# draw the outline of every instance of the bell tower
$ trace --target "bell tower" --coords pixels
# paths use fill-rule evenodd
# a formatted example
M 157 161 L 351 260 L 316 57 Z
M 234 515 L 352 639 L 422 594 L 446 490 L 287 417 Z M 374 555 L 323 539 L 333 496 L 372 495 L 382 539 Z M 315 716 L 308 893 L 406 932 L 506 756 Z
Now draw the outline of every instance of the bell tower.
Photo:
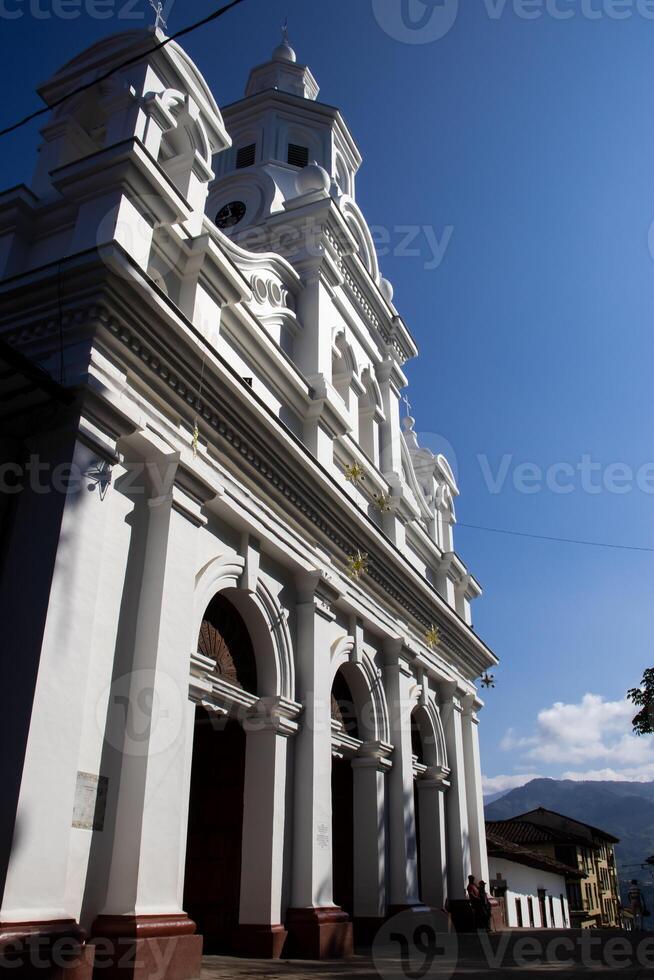
M 319 86 L 309 67 L 299 64 L 284 27 L 282 41 L 273 51 L 270 60 L 251 70 L 243 99 L 223 109 L 225 124 L 232 139 L 232 148 L 217 159 L 216 180 L 211 191 L 207 213 L 224 232 L 239 234 L 245 228 L 259 224 L 271 215 L 283 210 L 285 202 L 297 196 L 296 177 L 305 166 L 316 164 L 327 173 L 331 197 L 354 196 L 356 174 L 361 164 L 361 155 L 339 111 L 318 101 Z

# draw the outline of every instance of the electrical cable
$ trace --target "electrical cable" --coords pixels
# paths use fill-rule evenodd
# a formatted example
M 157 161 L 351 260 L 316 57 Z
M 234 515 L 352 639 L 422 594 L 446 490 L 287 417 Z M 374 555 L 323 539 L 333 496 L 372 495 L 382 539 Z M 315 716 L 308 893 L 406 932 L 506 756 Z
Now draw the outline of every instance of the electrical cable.
M 496 528 L 473 524 L 465 523 L 457 521 L 457 526 L 493 533 L 534 539 L 546 541 L 612 549 L 650 553 L 654 553 L 654 547 L 636 546 L 621 544 L 567 538 L 506 529 Z
M 171 42 L 217 19 L 246 0 L 230 0 L 232 1 L 202 19 L 168 36 L 147 50 L 113 67 L 103 74 L 55 100 L 43 108 L 34 111 L 15 123 L 0 130 L 0 137 L 7 135 L 32 121 L 32 120 L 50 112 L 68 99 L 77 95 L 104 81 L 125 68 L 140 61 L 163 48 Z

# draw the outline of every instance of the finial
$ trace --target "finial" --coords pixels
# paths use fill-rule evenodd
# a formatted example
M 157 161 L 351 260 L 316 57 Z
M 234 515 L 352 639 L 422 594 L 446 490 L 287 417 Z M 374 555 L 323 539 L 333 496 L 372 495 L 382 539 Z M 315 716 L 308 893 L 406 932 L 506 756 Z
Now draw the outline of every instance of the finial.
M 289 43 L 288 34 L 288 19 L 287 17 L 281 27 L 282 38 L 280 43 L 273 52 L 272 57 L 272 61 L 280 61 L 294 63 L 296 62 L 296 55 Z
M 154 27 L 155 31 L 159 29 L 165 29 L 167 26 L 166 22 L 163 17 L 163 5 L 161 0 L 149 0 L 149 4 L 155 13 L 155 20 Z

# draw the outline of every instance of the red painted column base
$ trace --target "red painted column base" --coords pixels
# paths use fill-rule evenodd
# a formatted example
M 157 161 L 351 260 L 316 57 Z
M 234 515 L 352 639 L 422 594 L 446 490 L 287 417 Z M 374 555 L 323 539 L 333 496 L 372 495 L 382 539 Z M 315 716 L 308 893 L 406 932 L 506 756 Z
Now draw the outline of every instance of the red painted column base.
M 257 924 L 239 924 L 234 941 L 234 949 L 237 955 L 249 958 L 262 959 L 280 959 L 287 937 L 287 931 L 282 924 L 273 925 Z
M 195 934 L 196 924 L 184 913 L 165 915 L 101 915 L 93 923 L 90 942 L 95 946 L 95 977 L 107 980 L 146 980 L 156 975 L 163 980 L 189 980 L 200 976 L 202 953 L 202 936 Z
M 286 923 L 289 932 L 288 945 L 288 955 L 302 959 L 332 959 L 347 958 L 353 956 L 353 927 L 348 915 L 342 909 L 336 907 L 310 908 L 288 909 Z
M 45 980 L 91 980 L 94 960 L 94 948 L 85 944 L 85 934 L 76 921 L 72 919 L 13 923 L 0 922 L 0 968 L 17 980 L 31 980 L 36 977 L 41 977 Z

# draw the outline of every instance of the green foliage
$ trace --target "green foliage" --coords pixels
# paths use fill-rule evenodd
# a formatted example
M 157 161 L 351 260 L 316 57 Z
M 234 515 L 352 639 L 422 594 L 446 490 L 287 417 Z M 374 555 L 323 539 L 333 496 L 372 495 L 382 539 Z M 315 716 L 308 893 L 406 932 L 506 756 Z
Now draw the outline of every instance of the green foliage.
M 633 730 L 637 735 L 654 734 L 654 668 L 648 668 L 644 672 L 640 687 L 631 689 L 627 693 L 627 698 L 641 709 L 632 720 Z

